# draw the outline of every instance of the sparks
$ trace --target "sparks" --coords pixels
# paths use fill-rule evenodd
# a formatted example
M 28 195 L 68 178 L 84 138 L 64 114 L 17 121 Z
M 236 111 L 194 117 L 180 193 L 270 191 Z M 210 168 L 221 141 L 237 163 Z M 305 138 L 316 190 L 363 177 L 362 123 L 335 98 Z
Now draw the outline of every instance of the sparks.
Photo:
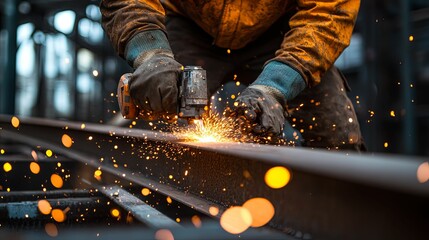
M 215 114 L 211 114 L 211 115 L 204 117 L 200 120 L 194 120 L 193 124 L 186 128 L 178 128 L 173 130 L 173 133 L 178 137 L 186 139 L 187 141 L 206 142 L 230 142 L 234 141 L 234 126 L 231 120 L 226 118 L 222 118 Z

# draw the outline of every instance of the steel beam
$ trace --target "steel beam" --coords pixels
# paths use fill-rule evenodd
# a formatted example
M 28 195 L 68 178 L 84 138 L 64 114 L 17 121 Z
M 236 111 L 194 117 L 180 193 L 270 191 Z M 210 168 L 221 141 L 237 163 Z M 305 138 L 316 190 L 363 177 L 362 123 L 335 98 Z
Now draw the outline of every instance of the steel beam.
M 10 126 L 10 116 L 0 116 L 0 137 L 21 139 L 22 141 L 50 148 L 72 159 L 80 159 L 87 164 L 111 173 L 118 179 L 123 179 L 169 195 L 174 200 L 193 206 L 207 213 L 209 205 L 216 203 L 225 208 L 232 205 L 240 205 L 250 198 L 261 197 L 269 199 L 276 209 L 276 214 L 270 223 L 271 227 L 300 236 L 312 236 L 317 239 L 347 238 L 354 239 L 371 238 L 378 239 L 419 238 L 425 235 L 429 226 L 427 201 L 429 197 L 428 183 L 419 183 L 416 176 L 418 167 L 427 159 L 405 156 L 358 154 L 297 148 L 238 143 L 199 143 L 185 142 L 172 135 L 135 129 L 117 128 L 112 126 L 87 124 L 83 130 L 81 123 L 75 123 L 36 119 L 22 119 L 18 130 Z M 292 174 L 292 181 L 283 188 L 274 190 L 268 187 L 264 181 L 265 172 L 273 166 L 285 166 Z M 61 145 L 61 137 L 65 133 L 73 138 L 75 144 L 68 149 Z

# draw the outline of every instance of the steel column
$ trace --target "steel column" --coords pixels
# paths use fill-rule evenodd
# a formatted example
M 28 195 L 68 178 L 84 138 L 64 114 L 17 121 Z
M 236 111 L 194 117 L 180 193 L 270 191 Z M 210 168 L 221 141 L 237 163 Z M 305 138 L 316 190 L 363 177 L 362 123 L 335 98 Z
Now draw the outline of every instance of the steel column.
M 403 153 L 408 154 L 416 154 L 416 135 L 415 112 L 413 100 L 414 100 L 414 92 L 412 86 L 411 88 L 413 74 L 412 67 L 412 58 L 410 50 L 410 43 L 409 39 L 410 33 L 410 0 L 400 0 L 400 18 L 401 22 L 400 43 L 402 64 L 401 73 L 402 99 L 403 109 L 405 112 L 403 119 L 402 127 L 402 131 Z
M 0 91 L 0 113 L 9 114 L 15 114 L 15 103 L 16 81 L 16 61 L 17 39 L 17 4 L 16 0 L 6 0 L 3 14 L 5 18 L 4 20 L 5 24 L 5 28 L 7 32 L 7 47 L 6 49 L 7 61 L 5 69 L 4 74 L 0 80 L 2 81 Z

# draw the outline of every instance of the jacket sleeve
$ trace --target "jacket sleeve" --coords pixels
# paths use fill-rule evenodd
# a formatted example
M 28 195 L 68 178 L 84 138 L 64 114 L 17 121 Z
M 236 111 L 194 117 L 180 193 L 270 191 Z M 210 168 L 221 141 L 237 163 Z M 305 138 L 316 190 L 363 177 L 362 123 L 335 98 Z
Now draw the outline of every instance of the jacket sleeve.
M 109 38 L 118 54 L 122 57 L 124 57 L 125 48 L 129 40 L 132 39 L 135 35 L 144 31 L 155 30 L 162 30 L 165 34 L 166 30 L 164 23 L 165 17 L 165 12 L 159 0 L 102 0 L 100 4 L 100 8 L 102 15 L 102 24 Z
M 322 76 L 332 65 L 345 48 L 349 45 L 354 25 L 358 12 L 360 4 L 360 0 L 328 0 L 324 1 L 316 0 L 297 0 L 298 8 L 296 14 L 292 16 L 289 23 L 291 30 L 285 36 L 280 49 L 276 52 L 276 56 L 273 60 L 285 63 L 298 72 L 303 78 L 309 87 L 317 85 L 320 81 Z

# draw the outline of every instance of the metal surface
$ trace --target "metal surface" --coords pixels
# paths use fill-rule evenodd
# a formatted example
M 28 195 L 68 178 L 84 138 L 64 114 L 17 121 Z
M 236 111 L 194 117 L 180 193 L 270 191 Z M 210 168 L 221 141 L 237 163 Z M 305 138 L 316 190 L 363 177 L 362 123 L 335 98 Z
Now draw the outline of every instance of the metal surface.
M 125 190 L 117 186 L 113 185 L 111 186 L 96 186 L 98 190 L 117 204 L 122 207 L 126 210 L 130 212 L 136 219 L 150 227 L 155 228 L 175 228 L 180 227 L 180 225 L 159 211 L 153 208 L 138 198 L 132 195 Z
M 311 236 L 317 239 L 360 239 L 364 238 L 379 239 L 423 238 L 429 226 L 427 201 L 429 197 L 428 183 L 422 184 L 417 181 L 416 175 L 417 169 L 426 159 L 405 156 L 383 155 L 359 155 L 351 153 L 269 146 L 254 144 L 228 143 L 195 143 L 185 142 L 171 135 L 142 130 L 119 128 L 108 126 L 86 124 L 83 130 L 81 123 L 75 123 L 36 119 L 22 119 L 18 130 L 10 126 L 10 116 L 0 116 L 0 137 L 19 139 L 30 144 L 37 144 L 74 159 L 80 159 L 88 165 L 110 173 L 118 179 L 123 179 L 165 194 L 175 200 L 207 214 L 209 206 L 215 203 L 222 209 L 232 205 L 240 205 L 249 199 L 255 197 L 264 197 L 271 201 L 277 211 L 269 226 L 299 236 Z M 264 181 L 265 172 L 272 167 L 281 165 L 287 167 L 293 176 L 291 182 L 283 188 L 275 190 L 268 187 Z M 72 148 L 65 148 L 61 143 L 61 137 L 64 133 L 72 137 L 74 142 Z

